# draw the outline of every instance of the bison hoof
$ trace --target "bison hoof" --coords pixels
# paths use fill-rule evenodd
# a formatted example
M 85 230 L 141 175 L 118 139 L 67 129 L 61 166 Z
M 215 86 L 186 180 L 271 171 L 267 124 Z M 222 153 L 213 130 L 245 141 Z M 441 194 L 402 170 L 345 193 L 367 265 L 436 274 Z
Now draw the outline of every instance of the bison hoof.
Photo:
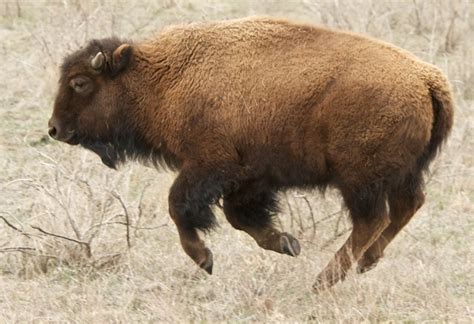
M 359 260 L 356 271 L 358 274 L 362 274 L 371 270 L 376 267 L 380 258 L 375 259 L 369 258 L 368 258 L 364 256 L 363 258 Z
M 326 281 L 320 278 L 319 277 L 313 285 L 312 284 L 313 293 L 318 294 L 318 293 L 323 291 L 329 288 L 330 286 Z
M 204 261 L 199 264 L 199 266 L 203 269 L 209 274 L 211 275 L 212 274 L 213 264 L 213 256 L 211 251 L 207 248 L 205 250 L 206 253 L 206 257 Z
M 282 252 L 288 255 L 292 256 L 296 256 L 300 254 L 301 249 L 298 240 L 291 235 L 287 233 L 282 233 L 280 239 L 280 244 Z
M 320 292 L 328 289 L 334 285 L 338 282 L 344 280 L 346 276 L 346 274 L 342 272 L 332 272 L 332 271 L 328 274 L 324 272 L 318 275 L 318 276 L 315 282 L 312 287 L 314 293 L 318 293 Z

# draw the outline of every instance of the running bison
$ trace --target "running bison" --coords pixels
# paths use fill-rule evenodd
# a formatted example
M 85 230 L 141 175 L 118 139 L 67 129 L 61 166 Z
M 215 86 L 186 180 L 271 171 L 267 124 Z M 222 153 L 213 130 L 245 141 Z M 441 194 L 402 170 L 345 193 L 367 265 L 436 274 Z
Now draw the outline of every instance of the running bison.
M 453 101 L 447 80 L 437 68 L 392 45 L 355 34 L 267 18 L 251 18 L 169 27 L 150 40 L 135 42 L 113 38 L 91 41 L 88 45 L 67 57 L 62 65 L 58 91 L 49 125 L 49 134 L 55 139 L 73 145 L 78 144 L 98 154 L 105 165 L 112 168 L 129 159 L 166 166 L 179 172 L 169 192 L 169 212 L 177 227 L 183 249 L 202 268 L 211 274 L 213 265 L 212 254 L 197 232 L 211 230 L 216 222 L 211 206 L 222 199 L 225 216 L 232 226 L 249 234 L 262 248 L 293 256 L 300 254 L 300 245 L 294 237 L 275 228 L 271 219 L 277 211 L 277 193 L 290 188 L 323 188 L 330 186 L 339 189 L 354 225 L 350 237 L 317 278 L 314 289 L 328 287 L 345 277 L 353 262 L 358 262 L 358 272 L 365 272 L 375 266 L 387 245 L 408 222 L 424 202 L 423 174 L 447 137 L 453 122 Z

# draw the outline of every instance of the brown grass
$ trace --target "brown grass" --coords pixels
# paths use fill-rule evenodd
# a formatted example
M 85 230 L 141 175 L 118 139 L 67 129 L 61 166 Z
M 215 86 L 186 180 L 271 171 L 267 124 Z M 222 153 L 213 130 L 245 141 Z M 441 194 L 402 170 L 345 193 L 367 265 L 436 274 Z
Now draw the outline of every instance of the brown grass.
M 474 120 L 474 5 L 468 1 L 306 1 L 213 1 L 209 0 L 125 1 L 7 1 L 0 2 L 0 90 L 0 203 L 0 322 L 29 321 L 103 322 L 120 321 L 378 321 L 393 320 L 416 321 L 426 320 L 471 322 L 474 317 L 473 215 L 474 211 L 474 143 L 472 127 Z M 309 192 L 289 192 L 282 195 L 281 227 L 297 235 L 302 245 L 302 255 L 295 259 L 260 250 L 248 236 L 232 229 L 218 211 L 221 227 L 207 238 L 215 256 L 214 276 L 206 276 L 182 252 L 176 231 L 167 214 L 167 191 L 175 175 L 131 164 L 118 172 L 107 169 L 98 158 L 82 149 L 52 142 L 45 135 L 58 75 L 58 66 L 65 54 L 76 49 L 89 38 L 116 35 L 133 38 L 147 37 L 160 28 L 171 23 L 219 19 L 261 14 L 284 17 L 358 31 L 392 42 L 441 67 L 451 80 L 457 103 L 455 126 L 450 140 L 441 157 L 433 164 L 427 187 L 427 202 L 415 218 L 386 251 L 386 255 L 377 268 L 361 276 L 354 273 L 332 290 L 314 296 L 310 288 L 315 277 L 344 240 L 350 227 L 338 195 L 330 191 L 325 197 Z

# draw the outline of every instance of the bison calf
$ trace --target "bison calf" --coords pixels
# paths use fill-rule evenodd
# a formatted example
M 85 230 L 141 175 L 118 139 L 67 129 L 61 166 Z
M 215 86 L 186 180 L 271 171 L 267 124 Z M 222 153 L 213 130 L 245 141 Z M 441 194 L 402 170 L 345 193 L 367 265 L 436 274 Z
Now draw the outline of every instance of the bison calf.
M 288 188 L 324 188 L 329 185 L 340 190 L 354 227 L 347 241 L 317 278 L 315 289 L 329 286 L 344 278 L 353 262 L 358 262 L 358 271 L 363 272 L 372 268 L 383 254 L 384 249 L 423 204 L 422 175 L 452 128 L 453 112 L 452 97 L 446 79 L 437 68 L 392 45 L 355 34 L 267 18 L 252 18 L 170 27 L 165 29 L 154 38 L 139 42 L 131 42 L 113 38 L 92 41 L 85 47 L 67 57 L 62 65 L 58 91 L 49 125 L 49 134 L 56 139 L 73 145 L 78 144 L 97 153 L 105 165 L 113 168 L 128 159 L 165 165 L 179 172 L 169 194 L 169 212 L 177 227 L 184 251 L 203 269 L 212 273 L 212 254 L 198 235 L 198 230 L 209 231 L 216 222 L 211 206 L 222 198 L 224 213 L 232 226 L 249 234 L 262 248 L 294 256 L 300 253 L 299 242 L 289 234 L 280 232 L 272 225 L 272 217 L 277 211 L 277 193 Z

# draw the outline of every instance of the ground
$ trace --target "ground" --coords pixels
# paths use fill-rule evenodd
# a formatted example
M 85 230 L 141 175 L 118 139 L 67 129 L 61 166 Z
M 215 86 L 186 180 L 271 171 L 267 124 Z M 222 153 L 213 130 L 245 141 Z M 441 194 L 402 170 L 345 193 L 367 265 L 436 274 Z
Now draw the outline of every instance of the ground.
M 474 315 L 474 221 L 474 140 L 472 127 L 474 119 L 474 4 L 468 1 L 290 1 L 137 1 L 7 1 L 0 2 L 0 90 L 0 296 L 0 322 L 33 321 L 99 322 L 160 321 L 384 321 L 388 320 L 419 321 L 423 320 L 472 322 Z M 317 192 L 292 191 L 281 195 L 282 212 L 279 216 L 279 226 L 299 237 L 303 254 L 294 258 L 262 250 L 245 234 L 232 229 L 217 208 L 220 227 L 206 239 L 215 256 L 214 274 L 210 277 L 197 268 L 181 249 L 176 231 L 167 214 L 167 192 L 175 174 L 132 164 L 116 171 L 105 168 L 96 156 L 82 149 L 51 141 L 46 134 L 62 58 L 92 38 L 114 35 L 135 39 L 149 37 L 156 31 L 169 24 L 241 17 L 250 15 L 277 16 L 359 32 L 393 43 L 440 67 L 450 79 L 456 99 L 456 114 L 453 132 L 443 152 L 433 164 L 426 185 L 427 201 L 417 215 L 388 248 L 385 256 L 376 268 L 362 275 L 352 272 L 344 282 L 325 292 L 313 294 L 311 286 L 319 272 L 346 238 L 350 225 L 338 194 L 330 190 L 323 196 Z

